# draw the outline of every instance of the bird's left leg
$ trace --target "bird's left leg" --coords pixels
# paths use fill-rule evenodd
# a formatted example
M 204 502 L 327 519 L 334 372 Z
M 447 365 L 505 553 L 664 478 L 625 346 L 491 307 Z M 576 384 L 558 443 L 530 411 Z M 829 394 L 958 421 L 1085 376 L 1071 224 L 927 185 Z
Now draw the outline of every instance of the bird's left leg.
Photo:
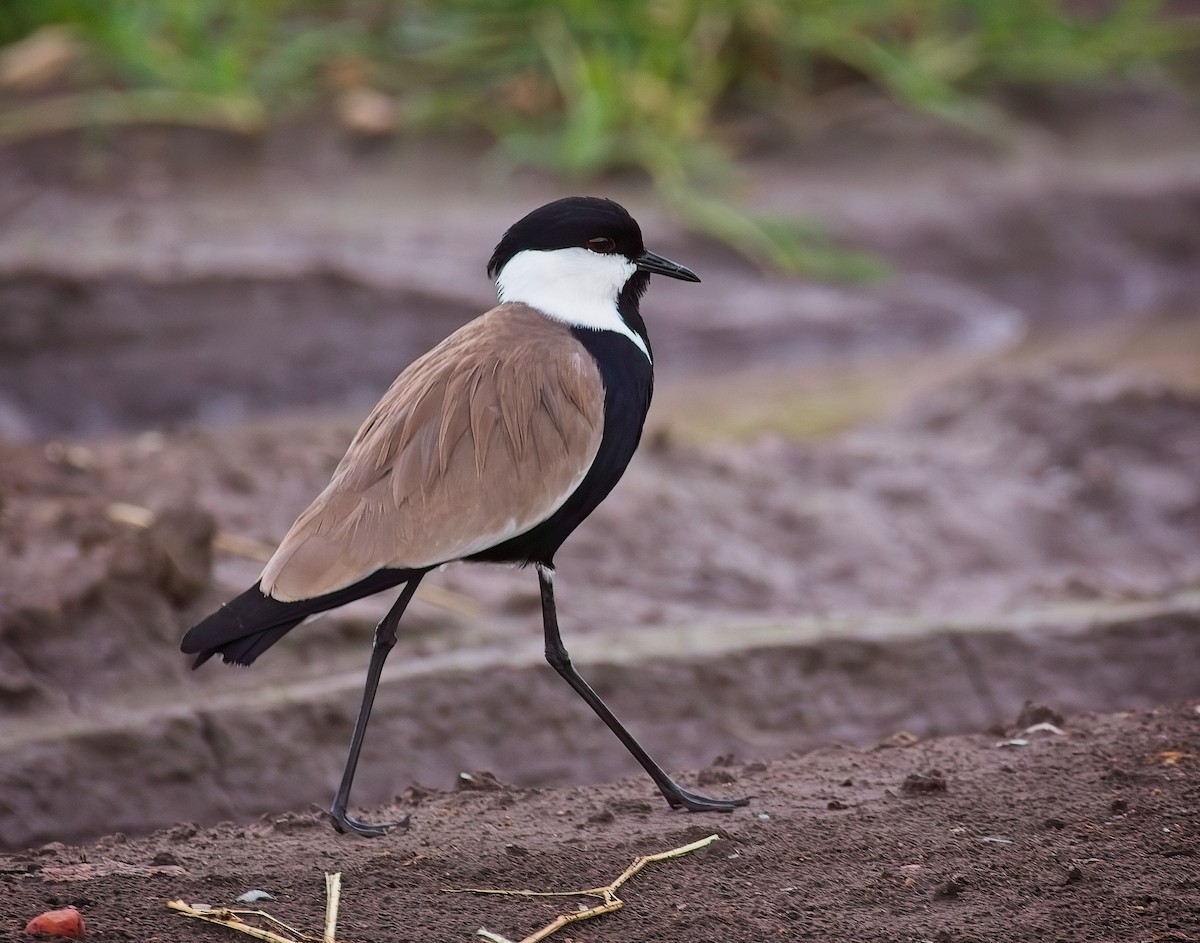
M 748 804 L 749 798 L 723 799 L 712 798 L 692 793 L 684 789 L 660 767 L 628 731 L 574 667 L 562 642 L 557 620 L 553 591 L 553 572 L 549 567 L 537 564 L 540 585 L 544 627 L 546 659 L 555 670 L 583 699 L 615 734 L 651 777 L 671 806 L 692 811 L 729 811 Z

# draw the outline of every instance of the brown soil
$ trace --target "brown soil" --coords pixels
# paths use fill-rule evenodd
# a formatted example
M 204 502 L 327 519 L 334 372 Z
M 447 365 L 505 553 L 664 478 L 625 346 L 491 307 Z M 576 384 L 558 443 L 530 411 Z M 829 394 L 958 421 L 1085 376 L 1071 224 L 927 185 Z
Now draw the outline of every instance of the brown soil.
M 652 865 L 624 887 L 624 910 L 563 931 L 560 940 L 617 941 L 685 939 L 754 943 L 770 939 L 909 941 L 1188 941 L 1200 933 L 1197 756 L 1200 752 L 1200 709 L 1190 704 L 1153 711 L 1067 718 L 1062 733 L 1032 732 L 1011 740 L 997 731 L 924 743 L 902 735 L 865 750 L 835 746 L 762 764 L 721 756 L 697 778 L 710 791 L 753 794 L 752 806 L 729 815 L 673 815 L 642 779 L 583 789 L 530 790 L 501 785 L 486 774 L 473 774 L 474 787 L 448 793 L 414 787 L 378 816 L 411 815 L 411 827 L 374 841 L 338 836 L 313 812 L 269 816 L 254 825 L 178 826 L 135 841 L 118 834 L 79 849 L 53 844 L 0 859 L 0 933 L 14 940 L 25 921 L 45 908 L 78 906 L 94 940 L 175 941 L 232 939 L 227 932 L 168 912 L 168 899 L 226 907 L 251 888 L 269 892 L 276 900 L 255 905 L 308 932 L 319 932 L 323 917 L 323 871 L 343 873 L 339 931 L 345 940 L 469 940 L 480 925 L 517 940 L 584 900 L 450 894 L 455 887 L 560 891 L 605 885 L 635 859 L 717 833 L 720 841 L 687 857 Z

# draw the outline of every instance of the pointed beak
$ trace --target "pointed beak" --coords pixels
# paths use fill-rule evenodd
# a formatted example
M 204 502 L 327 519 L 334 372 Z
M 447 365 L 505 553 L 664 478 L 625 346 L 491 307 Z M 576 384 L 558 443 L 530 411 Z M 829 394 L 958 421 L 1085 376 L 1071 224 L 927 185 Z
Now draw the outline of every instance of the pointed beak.
M 638 270 L 644 272 L 664 275 L 668 277 L 691 282 L 701 282 L 696 274 L 686 267 L 649 251 L 645 251 L 634 260 Z

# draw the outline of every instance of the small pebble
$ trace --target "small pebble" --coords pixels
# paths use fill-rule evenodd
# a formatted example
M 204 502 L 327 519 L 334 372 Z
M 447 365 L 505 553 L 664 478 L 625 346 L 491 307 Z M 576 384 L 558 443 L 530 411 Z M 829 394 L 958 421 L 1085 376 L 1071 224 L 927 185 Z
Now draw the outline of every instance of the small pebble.
M 28 922 L 24 932 L 29 935 L 39 935 L 59 937 L 71 939 L 82 939 L 85 933 L 85 924 L 79 911 L 72 906 L 42 913 Z

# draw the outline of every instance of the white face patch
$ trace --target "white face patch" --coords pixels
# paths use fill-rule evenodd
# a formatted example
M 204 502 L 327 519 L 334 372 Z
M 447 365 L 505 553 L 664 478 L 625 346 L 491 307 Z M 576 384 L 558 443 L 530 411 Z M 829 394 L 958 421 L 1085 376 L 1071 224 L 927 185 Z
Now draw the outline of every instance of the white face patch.
M 595 253 L 580 246 L 553 250 L 524 250 L 516 254 L 504 267 L 497 278 L 498 298 L 503 303 L 522 303 L 537 309 L 553 319 L 575 326 L 619 333 L 631 339 L 649 360 L 650 355 L 645 343 L 621 318 L 617 306 L 618 296 L 628 280 L 636 271 L 636 265 L 623 255 Z

